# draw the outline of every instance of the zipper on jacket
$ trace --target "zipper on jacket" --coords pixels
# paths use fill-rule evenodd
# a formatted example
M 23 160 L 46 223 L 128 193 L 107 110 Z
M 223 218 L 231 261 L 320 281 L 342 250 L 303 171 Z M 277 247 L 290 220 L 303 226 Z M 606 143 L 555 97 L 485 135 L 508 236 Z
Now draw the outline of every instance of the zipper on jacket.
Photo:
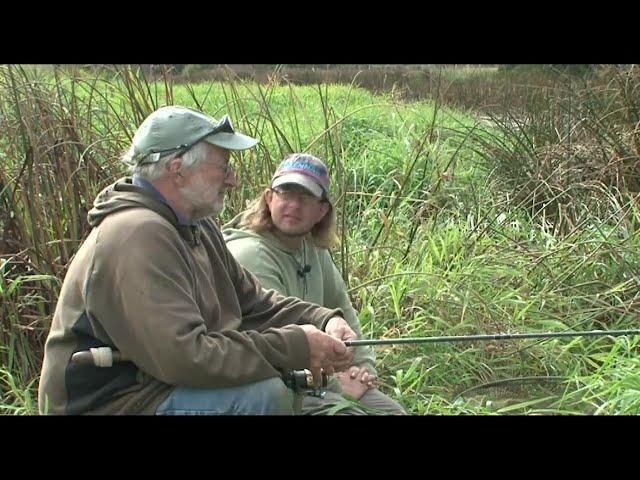
M 199 231 L 197 226 L 196 225 L 192 225 L 190 226 L 194 243 L 194 246 L 198 246 L 200 242 L 199 241 Z

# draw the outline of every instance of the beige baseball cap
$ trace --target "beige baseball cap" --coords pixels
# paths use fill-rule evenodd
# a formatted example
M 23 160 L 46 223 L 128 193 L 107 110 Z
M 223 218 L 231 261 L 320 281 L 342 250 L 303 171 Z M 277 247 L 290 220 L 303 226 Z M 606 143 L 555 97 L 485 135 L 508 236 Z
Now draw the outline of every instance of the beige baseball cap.
M 188 107 L 178 106 L 166 106 L 158 109 L 146 118 L 135 133 L 132 143 L 133 151 L 131 162 L 138 165 L 155 163 L 165 156 L 182 150 L 186 151 L 201 140 L 228 150 L 244 150 L 252 147 L 259 143 L 256 139 L 235 131 L 227 114 L 219 121 L 197 110 Z

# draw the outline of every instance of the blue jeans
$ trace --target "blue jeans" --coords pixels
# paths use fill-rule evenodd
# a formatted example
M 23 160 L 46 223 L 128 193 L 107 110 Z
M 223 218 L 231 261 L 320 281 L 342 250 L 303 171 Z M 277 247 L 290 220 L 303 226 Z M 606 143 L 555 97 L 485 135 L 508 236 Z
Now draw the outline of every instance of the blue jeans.
M 156 415 L 293 415 L 294 394 L 283 382 L 279 377 L 275 377 L 261 381 L 236 387 L 209 389 L 185 387 L 176 387 L 172 392 L 156 409 Z

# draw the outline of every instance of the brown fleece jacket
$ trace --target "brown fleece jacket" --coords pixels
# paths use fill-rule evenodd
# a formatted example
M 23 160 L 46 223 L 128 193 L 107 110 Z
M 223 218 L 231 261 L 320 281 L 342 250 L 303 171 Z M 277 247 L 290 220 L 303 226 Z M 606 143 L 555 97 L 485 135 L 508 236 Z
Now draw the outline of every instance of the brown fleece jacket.
M 213 388 L 236 386 L 280 375 L 283 370 L 308 368 L 310 363 L 309 345 L 299 324 L 310 323 L 322 329 L 333 315 L 343 315 L 341 310 L 324 308 L 263 289 L 255 278 L 235 261 L 227 249 L 217 226 L 210 220 L 199 221 L 193 226 L 179 225 L 173 211 L 142 188 L 133 185 L 130 178 L 124 178 L 100 192 L 88 217 L 93 229 L 78 251 L 67 272 L 47 340 L 39 389 L 39 408 L 42 413 L 58 414 L 107 413 L 153 413 L 174 386 Z M 70 363 L 71 355 L 77 351 L 107 345 L 132 360 L 106 368 Z

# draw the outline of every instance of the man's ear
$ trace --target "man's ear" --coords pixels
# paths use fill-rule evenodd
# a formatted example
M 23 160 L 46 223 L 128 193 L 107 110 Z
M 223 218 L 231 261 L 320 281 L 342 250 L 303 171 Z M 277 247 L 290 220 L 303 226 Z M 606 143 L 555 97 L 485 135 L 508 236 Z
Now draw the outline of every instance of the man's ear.
M 265 190 L 263 193 L 265 201 L 269 209 L 271 204 L 273 192 L 271 189 L 265 189 Z
M 328 202 L 324 201 L 320 203 L 320 206 L 317 223 L 321 221 L 328 213 L 330 208 Z
M 168 162 L 170 163 L 166 165 L 167 170 L 174 175 L 182 176 L 180 172 L 182 165 L 182 159 L 181 157 L 177 157 Z

